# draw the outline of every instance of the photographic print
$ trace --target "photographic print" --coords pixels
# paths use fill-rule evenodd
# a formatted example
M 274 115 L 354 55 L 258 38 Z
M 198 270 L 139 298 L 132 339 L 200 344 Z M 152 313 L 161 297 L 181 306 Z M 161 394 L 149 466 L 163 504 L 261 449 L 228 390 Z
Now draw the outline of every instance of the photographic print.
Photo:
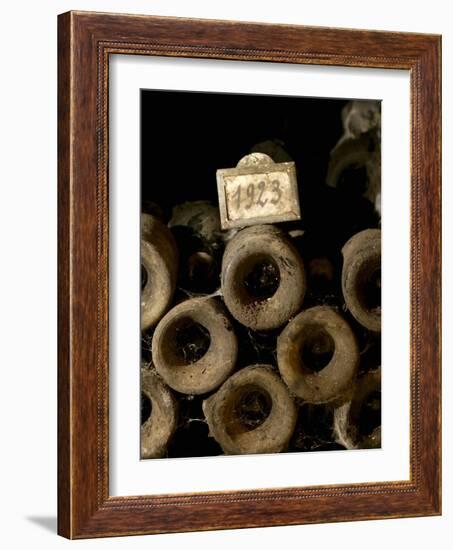
M 441 506 L 441 36 L 427 34 L 85 12 L 60 14 L 58 24 L 58 532 L 68 539 L 440 515 Z
M 141 94 L 141 361 L 141 405 L 140 434 L 142 459 L 295 452 L 371 449 L 381 447 L 381 104 L 379 100 L 343 99 L 173 91 L 142 89 Z

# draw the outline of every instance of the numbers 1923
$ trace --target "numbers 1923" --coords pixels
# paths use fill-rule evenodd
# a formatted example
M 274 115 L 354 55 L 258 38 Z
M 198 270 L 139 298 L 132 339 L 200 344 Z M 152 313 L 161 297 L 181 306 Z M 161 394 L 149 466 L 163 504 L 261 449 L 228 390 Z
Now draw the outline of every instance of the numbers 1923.
M 255 206 L 263 207 L 267 204 L 277 205 L 279 203 L 282 196 L 282 190 L 278 179 L 266 181 L 262 180 L 257 183 L 250 183 L 246 185 L 238 185 L 236 191 L 231 195 L 231 199 L 238 210 L 243 207 L 247 210 Z

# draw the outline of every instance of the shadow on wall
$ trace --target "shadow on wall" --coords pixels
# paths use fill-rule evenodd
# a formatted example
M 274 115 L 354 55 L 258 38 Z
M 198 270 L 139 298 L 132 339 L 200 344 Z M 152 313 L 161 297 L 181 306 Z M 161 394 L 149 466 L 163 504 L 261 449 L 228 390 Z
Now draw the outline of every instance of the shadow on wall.
M 28 516 L 26 519 L 30 522 L 40 527 L 49 532 L 56 533 L 57 531 L 57 516 Z

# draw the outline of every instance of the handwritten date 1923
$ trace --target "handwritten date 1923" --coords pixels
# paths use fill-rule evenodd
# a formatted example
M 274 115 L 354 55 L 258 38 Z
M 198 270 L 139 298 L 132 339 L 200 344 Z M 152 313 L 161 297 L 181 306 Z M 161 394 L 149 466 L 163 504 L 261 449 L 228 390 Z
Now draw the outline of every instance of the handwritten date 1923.
M 278 179 L 268 180 L 269 181 L 262 180 L 257 183 L 250 183 L 245 186 L 239 184 L 236 190 L 232 195 L 231 198 L 236 204 L 237 210 L 243 206 L 247 209 L 249 209 L 256 205 L 263 207 L 269 202 L 273 205 L 278 204 L 282 196 L 282 191 L 280 187 L 280 182 Z M 245 206 L 243 203 L 245 200 Z

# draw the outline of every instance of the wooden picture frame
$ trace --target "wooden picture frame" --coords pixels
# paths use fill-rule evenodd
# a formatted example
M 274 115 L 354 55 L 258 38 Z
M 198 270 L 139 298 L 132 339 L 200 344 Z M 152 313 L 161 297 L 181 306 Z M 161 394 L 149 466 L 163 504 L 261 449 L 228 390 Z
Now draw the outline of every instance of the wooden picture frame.
M 435 515 L 441 514 L 441 309 L 441 81 L 441 38 L 435 35 L 217 21 L 79 12 L 70 12 L 59 16 L 58 187 L 59 276 L 58 413 L 58 533 L 69 538 L 78 538 L 249 527 Z M 411 106 L 411 329 L 410 342 L 411 432 L 410 481 L 169 495 L 109 497 L 108 443 L 109 439 L 108 410 L 109 361 L 108 317 L 108 104 L 109 58 L 110 54 L 207 58 L 410 70 Z

